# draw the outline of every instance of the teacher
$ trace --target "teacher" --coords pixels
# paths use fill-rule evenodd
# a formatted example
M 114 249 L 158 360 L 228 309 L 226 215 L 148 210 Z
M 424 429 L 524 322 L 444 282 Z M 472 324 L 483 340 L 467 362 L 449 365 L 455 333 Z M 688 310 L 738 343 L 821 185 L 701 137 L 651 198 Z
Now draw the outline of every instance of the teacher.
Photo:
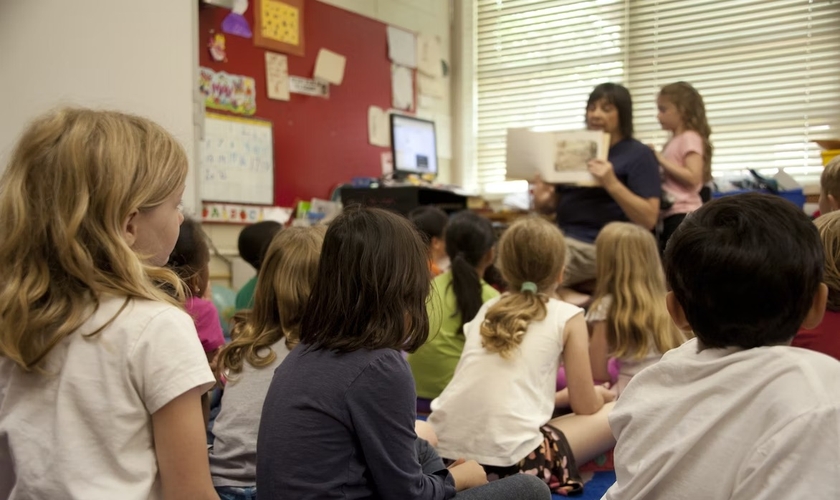
M 608 223 L 616 221 L 629 221 L 651 230 L 655 228 L 660 209 L 661 184 L 658 162 L 650 148 L 633 138 L 632 103 L 629 91 L 623 86 L 611 83 L 597 85 L 588 98 L 586 111 L 586 125 L 588 130 L 602 130 L 610 135 L 610 147 L 607 160 L 590 160 L 588 167 L 598 187 L 583 187 L 567 185 L 550 185 L 537 178 L 533 188 L 535 209 L 546 212 L 556 211 L 556 222 L 566 237 L 567 249 L 567 264 L 562 287 L 571 288 L 596 278 L 594 241 L 602 228 Z

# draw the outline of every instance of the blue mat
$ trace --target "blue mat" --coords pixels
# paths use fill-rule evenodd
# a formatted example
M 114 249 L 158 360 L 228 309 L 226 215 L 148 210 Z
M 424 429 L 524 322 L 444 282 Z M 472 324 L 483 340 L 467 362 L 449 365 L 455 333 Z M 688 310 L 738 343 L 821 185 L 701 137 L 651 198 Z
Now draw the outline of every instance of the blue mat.
M 576 497 L 565 497 L 558 495 L 552 495 L 553 500 L 559 500 L 571 498 L 574 498 L 582 500 L 600 500 L 603 495 L 616 480 L 615 472 L 611 471 L 607 471 L 603 472 L 596 472 L 591 480 L 584 485 L 584 491 L 583 495 Z

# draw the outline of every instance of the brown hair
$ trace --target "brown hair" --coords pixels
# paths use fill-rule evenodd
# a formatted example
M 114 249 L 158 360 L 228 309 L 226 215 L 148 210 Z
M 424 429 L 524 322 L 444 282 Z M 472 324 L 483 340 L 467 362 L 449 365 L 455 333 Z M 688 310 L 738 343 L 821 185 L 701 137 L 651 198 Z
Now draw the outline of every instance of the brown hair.
M 711 160 L 713 152 L 713 147 L 710 141 L 711 130 L 707 120 L 704 102 L 702 97 L 696 89 L 688 83 L 682 81 L 663 86 L 660 91 L 660 95 L 667 98 L 677 109 L 682 119 L 685 128 L 698 133 L 703 140 L 704 149 L 703 154 L 704 167 L 703 174 L 703 183 L 712 181 Z
M 820 178 L 821 190 L 827 195 L 832 195 L 840 203 L 840 156 L 834 158 L 825 166 Z
M 823 278 L 823 282 L 827 285 L 828 289 L 827 309 L 836 312 L 840 312 L 840 211 L 835 211 L 828 214 L 823 215 L 816 219 L 815 223 L 819 233 L 820 239 L 823 245 L 825 254 L 825 269 Z
M 347 352 L 363 349 L 379 349 L 388 348 L 413 352 L 426 341 L 429 331 L 429 323 L 426 306 L 431 281 L 425 242 L 408 219 L 385 210 L 370 208 L 350 207 L 331 222 L 325 236 L 317 277 L 301 326 L 300 342 L 319 348 Z
M 209 284 L 209 273 L 210 251 L 208 239 L 199 222 L 191 218 L 185 218 L 180 228 L 178 239 L 167 264 L 182 280 L 186 286 L 190 295 L 197 297 L 203 297 Z
M 666 284 L 657 243 L 651 232 L 635 224 L 624 222 L 614 222 L 606 225 L 596 238 L 596 253 L 597 285 L 591 310 L 596 310 L 605 297 L 610 296 L 612 300 L 607 316 L 607 339 L 613 355 L 618 358 L 643 359 L 652 349 L 662 354 L 678 346 L 686 339 L 673 322 L 666 308 Z
M 565 263 L 566 246 L 564 238 L 557 226 L 541 218 L 535 216 L 517 220 L 503 234 L 498 245 L 498 259 L 497 266 L 510 288 L 487 312 L 480 328 L 483 347 L 491 352 L 497 352 L 503 357 L 508 358 L 515 348 L 520 345 L 530 323 L 544 319 L 547 311 L 546 307 L 549 297 L 555 290 Z M 522 290 L 522 284 L 530 282 L 536 285 L 537 290 Z
M 241 372 L 245 360 L 255 368 L 267 366 L 277 358 L 271 347 L 284 337 L 286 346 L 290 351 L 299 343 L 300 327 L 316 275 L 326 228 L 322 226 L 310 227 L 293 227 L 277 233 L 266 250 L 258 277 L 252 310 L 240 312 L 234 318 L 231 343 L 224 347 L 218 357 L 218 370 L 225 374 Z
M 79 328 L 96 309 L 103 294 L 134 298 L 177 303 L 184 298 L 183 285 L 171 270 L 146 265 L 130 247 L 124 236 L 125 221 L 133 212 L 154 209 L 184 185 L 188 166 L 185 152 L 175 139 L 160 126 L 146 119 L 117 112 L 65 108 L 49 113 L 33 122 L 24 132 L 0 181 L 0 226 L 4 234 L 0 241 L 0 354 L 26 370 L 34 369 L 56 345 Z M 117 315 L 90 335 L 96 335 L 115 319 Z M 172 298 L 163 288 L 175 294 Z

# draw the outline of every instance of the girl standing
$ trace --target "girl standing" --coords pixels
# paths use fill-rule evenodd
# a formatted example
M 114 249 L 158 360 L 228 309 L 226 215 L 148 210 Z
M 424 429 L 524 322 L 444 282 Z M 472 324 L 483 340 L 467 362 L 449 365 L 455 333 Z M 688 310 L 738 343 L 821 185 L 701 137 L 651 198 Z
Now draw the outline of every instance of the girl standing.
M 660 248 L 664 250 L 667 241 L 688 213 L 692 212 L 702 205 L 700 191 L 704 184 L 711 181 L 711 160 L 713 148 L 710 142 L 711 131 L 707 121 L 703 99 L 697 90 L 685 81 L 663 86 L 657 98 L 658 113 L 657 117 L 663 129 L 673 134 L 661 152 L 654 151 L 663 173 L 663 203 L 662 210 L 663 228 L 660 237 Z
M 21 499 L 34 498 L 217 499 L 210 480 L 200 397 L 215 382 L 190 317 L 181 308 L 185 291 L 176 274 L 164 267 L 177 240 L 182 220 L 181 200 L 188 168 L 186 153 L 170 134 L 150 121 L 123 113 L 64 108 L 36 120 L 23 134 L 0 181 L 0 375 L 0 498 Z
M 560 494 L 579 493 L 583 487 L 575 463 L 588 461 L 615 444 L 607 420 L 612 392 L 597 390 L 594 385 L 588 355 L 588 335 L 582 309 L 552 297 L 562 281 L 566 250 L 563 233 L 550 222 L 537 217 L 517 220 L 504 233 L 499 244 L 499 269 L 510 288 L 507 293 L 486 303 L 471 322 L 465 325 L 466 344 L 452 380 L 433 404 L 429 420 L 439 438 L 438 452 L 445 458 L 465 457 L 475 459 L 484 466 L 489 476 L 501 478 L 526 473 L 544 479 L 552 491 Z M 561 356 L 566 367 L 570 407 L 576 414 L 551 420 L 555 405 L 555 379 Z
M 615 356 L 619 365 L 618 381 L 614 388 L 619 395 L 635 374 L 658 361 L 665 352 L 682 344 L 686 339 L 673 322 L 665 306 L 666 285 L 655 237 L 648 231 L 634 224 L 617 222 L 608 225 L 603 229 L 596 240 L 597 264 L 597 287 L 593 303 L 586 317 L 591 332 L 590 353 L 593 374 L 596 380 L 609 380 L 608 359 Z

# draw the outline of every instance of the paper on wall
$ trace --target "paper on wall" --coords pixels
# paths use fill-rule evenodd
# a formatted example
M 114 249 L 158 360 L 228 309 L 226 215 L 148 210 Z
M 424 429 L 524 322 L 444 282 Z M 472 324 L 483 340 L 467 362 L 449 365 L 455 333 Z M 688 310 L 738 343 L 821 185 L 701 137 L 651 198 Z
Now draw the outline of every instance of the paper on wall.
M 432 77 L 418 73 L 417 78 L 418 93 L 421 94 L 434 97 L 444 97 L 445 93 L 444 86 L 442 78 Z
M 417 117 L 435 122 L 435 135 L 437 151 L 437 156 L 442 159 L 452 159 L 452 153 L 451 119 L 449 115 L 432 112 L 428 110 L 418 110 Z
M 416 38 L 413 33 L 390 26 L 387 26 L 387 33 L 389 58 L 393 63 L 410 68 L 417 68 L 417 57 Z
M 329 98 L 329 84 L 325 82 L 305 78 L 296 76 L 291 76 L 289 79 L 290 92 L 300 94 L 320 97 Z
M 439 78 L 443 77 L 442 63 L 441 65 L 442 55 L 441 42 L 440 37 L 421 33 L 417 38 L 417 66 L 419 71 L 431 77 L 435 77 Z
M 383 147 L 390 147 L 389 118 L 389 113 L 376 106 L 370 106 L 368 112 L 368 123 L 369 141 L 371 145 Z
M 321 48 L 319 52 L 316 61 L 314 76 L 315 80 L 322 80 L 335 85 L 340 85 L 343 80 L 346 61 L 346 57 L 326 49 Z
M 265 52 L 266 76 L 266 82 L 267 92 L 269 99 L 288 101 L 290 100 L 288 65 L 287 56 L 270 52 Z
M 414 93 L 411 69 L 402 66 L 392 65 L 392 71 L 391 76 L 392 82 L 392 106 L 397 109 L 402 110 L 411 110 L 414 106 Z

